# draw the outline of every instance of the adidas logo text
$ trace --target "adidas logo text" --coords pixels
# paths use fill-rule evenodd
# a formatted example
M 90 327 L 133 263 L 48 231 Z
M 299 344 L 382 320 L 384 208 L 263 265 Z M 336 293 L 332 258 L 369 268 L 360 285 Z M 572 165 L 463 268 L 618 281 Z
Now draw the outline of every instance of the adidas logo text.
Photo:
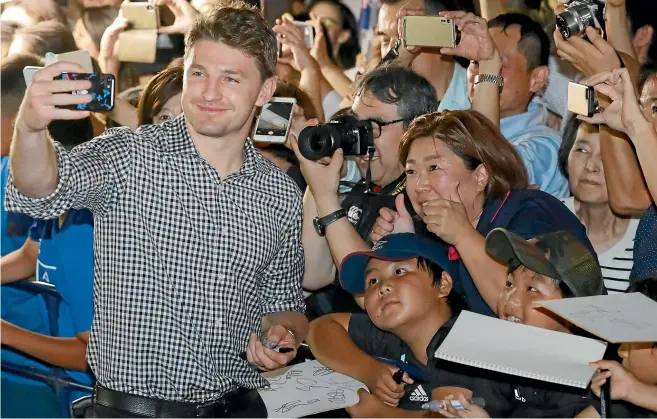
M 428 402 L 429 400 L 428 396 L 420 384 L 412 393 L 409 399 L 412 401 Z

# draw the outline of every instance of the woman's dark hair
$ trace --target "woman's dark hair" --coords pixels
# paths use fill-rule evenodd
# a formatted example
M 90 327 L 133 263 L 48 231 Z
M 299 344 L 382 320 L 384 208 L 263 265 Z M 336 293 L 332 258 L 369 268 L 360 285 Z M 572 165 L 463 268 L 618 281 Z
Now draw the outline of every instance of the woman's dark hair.
M 444 270 L 442 267 L 430 260 L 423 257 L 417 257 L 417 266 L 427 272 L 432 278 L 434 287 L 440 287 L 442 280 L 442 274 Z M 459 313 L 463 310 L 467 310 L 469 307 L 465 298 L 452 289 L 447 298 L 447 302 L 451 309 L 453 316 Z
M 467 169 L 471 171 L 475 170 L 480 164 L 484 164 L 489 174 L 489 181 L 485 191 L 487 196 L 498 198 L 513 189 L 527 188 L 528 182 L 528 175 L 524 164 L 515 150 L 494 125 L 483 115 L 476 111 L 443 111 L 425 115 L 415 119 L 410 125 L 402 137 L 400 145 L 400 163 L 405 166 L 411 145 L 418 138 L 429 137 L 442 142 L 456 155 L 462 159 Z
M 36 55 L 42 58 L 48 52 L 59 54 L 78 50 L 75 40 L 68 26 L 54 20 L 39 23 L 33 26 L 20 29 L 14 37 L 21 37 L 23 48 L 23 52 Z
M 568 118 L 567 122 L 563 129 L 562 140 L 558 154 L 558 163 L 561 173 L 567 178 L 569 177 L 568 170 L 568 160 L 570 152 L 574 144 L 581 121 L 577 118 L 575 114 L 568 112 L 567 118 Z
M 153 124 L 153 117 L 162 110 L 167 101 L 181 92 L 183 83 L 183 75 L 184 71 L 182 67 L 170 67 L 161 71 L 150 80 L 142 92 L 137 109 L 139 126 L 147 124 Z
M 347 30 L 350 34 L 349 39 L 339 47 L 338 51 L 334 51 L 334 58 L 338 60 L 340 65 L 345 69 L 350 69 L 356 65 L 356 59 L 361 50 L 359 40 L 359 26 L 356 18 L 348 6 L 339 1 L 333 0 L 315 0 L 308 8 L 309 11 L 316 5 L 320 3 L 326 3 L 336 7 L 339 10 L 340 20 L 339 24 L 342 30 Z
M 406 129 L 413 119 L 418 116 L 437 111 L 439 104 L 435 89 L 430 82 L 412 70 L 394 65 L 384 65 L 365 74 L 357 83 L 354 96 L 363 96 L 366 92 L 385 104 L 394 104 L 397 108 L 399 118 L 404 120 L 403 125 Z

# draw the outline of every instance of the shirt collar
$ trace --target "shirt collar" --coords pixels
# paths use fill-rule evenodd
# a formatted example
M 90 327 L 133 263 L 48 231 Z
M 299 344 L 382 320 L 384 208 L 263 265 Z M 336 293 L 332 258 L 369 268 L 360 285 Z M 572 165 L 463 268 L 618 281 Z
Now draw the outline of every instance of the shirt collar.
M 172 121 L 164 124 L 163 125 L 167 153 L 176 154 L 194 154 L 198 155 L 198 152 L 194 145 L 185 120 L 184 114 L 181 114 Z M 244 149 L 244 162 L 238 174 L 249 175 L 253 174 L 257 171 L 266 173 L 270 171 L 272 167 L 268 162 L 256 149 L 251 139 L 247 138 Z
M 542 126 L 546 125 L 547 116 L 547 109 L 538 99 L 534 99 L 529 103 L 527 112 L 500 119 L 500 131 L 509 141 L 532 129 L 537 126 Z

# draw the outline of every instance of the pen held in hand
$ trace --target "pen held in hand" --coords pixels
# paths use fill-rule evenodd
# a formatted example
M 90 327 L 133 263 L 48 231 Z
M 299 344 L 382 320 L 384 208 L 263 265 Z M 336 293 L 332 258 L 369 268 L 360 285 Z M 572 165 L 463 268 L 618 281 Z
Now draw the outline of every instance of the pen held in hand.
M 436 400 L 426 403 L 421 406 L 422 410 L 428 410 L 434 412 L 438 412 L 442 409 L 443 410 L 447 410 L 447 403 L 450 403 L 454 409 L 459 410 L 465 409 L 457 399 L 447 399 L 445 400 Z M 485 400 L 480 397 L 473 397 L 469 402 L 482 408 L 485 408 Z
M 402 384 L 403 380 L 404 370 L 400 369 L 394 373 L 392 377 L 396 384 Z
M 293 349 L 295 348 L 284 347 L 283 348 L 273 349 L 274 350 L 277 352 L 282 353 L 289 353 L 295 350 Z M 243 360 L 247 360 L 247 355 L 245 350 L 244 352 L 240 353 L 239 357 Z

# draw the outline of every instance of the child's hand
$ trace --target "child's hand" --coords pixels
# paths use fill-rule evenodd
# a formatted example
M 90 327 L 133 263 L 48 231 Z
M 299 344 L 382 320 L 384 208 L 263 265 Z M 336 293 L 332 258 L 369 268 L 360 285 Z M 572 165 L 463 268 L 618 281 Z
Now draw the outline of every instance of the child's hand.
M 620 364 L 616 361 L 603 360 L 589 364 L 593 367 L 599 370 L 592 379 L 591 388 L 595 395 L 600 397 L 601 386 L 611 377 L 611 398 L 614 400 L 626 400 L 631 393 L 636 382 L 636 378 Z
M 397 406 L 400 400 L 404 395 L 404 383 L 411 384 L 414 382 L 405 371 L 403 375 L 403 383 L 397 384 L 393 378 L 393 374 L 397 372 L 399 369 L 379 362 L 380 367 L 372 370 L 370 379 L 365 383 L 370 390 L 371 394 L 377 397 L 382 401 L 392 406 Z
M 447 403 L 447 409 L 440 409 L 439 412 L 442 416 L 452 418 L 490 418 L 488 412 L 484 409 L 476 405 L 469 402 L 463 394 L 459 394 L 457 399 L 464 408 L 458 410 L 453 407 L 451 403 Z M 445 398 L 449 400 L 456 398 L 452 395 L 450 395 Z

